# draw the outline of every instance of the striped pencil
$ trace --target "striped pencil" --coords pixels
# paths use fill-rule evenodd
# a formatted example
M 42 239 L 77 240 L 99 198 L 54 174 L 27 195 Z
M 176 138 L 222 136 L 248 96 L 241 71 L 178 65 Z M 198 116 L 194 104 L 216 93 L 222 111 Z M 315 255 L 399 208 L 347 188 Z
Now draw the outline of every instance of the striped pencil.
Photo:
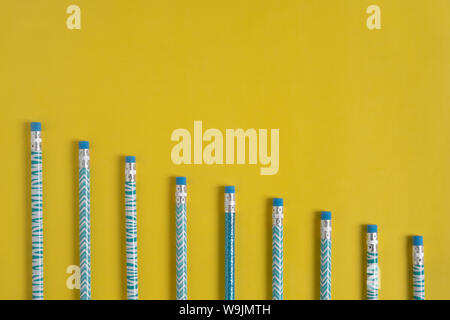
M 379 280 L 378 252 L 378 242 L 377 225 L 368 225 L 367 228 L 367 300 L 378 300 Z
M 42 172 L 41 123 L 39 122 L 32 122 L 30 127 L 31 131 L 31 191 L 32 239 L 32 300 L 40 300 L 44 299 L 44 286 L 43 263 L 43 191 Z
M 90 166 L 89 141 L 80 141 L 79 144 L 79 221 L 80 243 L 80 271 L 81 275 L 80 282 L 80 300 L 91 300 L 91 270 L 90 266 L 91 262 L 90 237 Z
M 138 300 L 138 275 L 137 228 L 136 188 L 136 160 L 134 156 L 127 156 L 125 159 L 125 202 L 126 236 L 126 267 L 127 289 L 127 300 Z
M 175 196 L 176 200 L 176 296 L 177 300 L 187 300 L 187 226 L 187 192 L 186 177 L 176 177 L 176 192 Z
M 413 260 L 413 300 L 425 300 L 425 289 L 424 266 L 424 257 L 423 236 L 414 236 L 412 240 L 413 244 L 412 248 Z
M 320 300 L 331 300 L 331 212 L 325 211 L 321 213 L 321 240 L 320 273 Z
M 283 198 L 273 198 L 272 217 L 272 300 L 283 300 Z
M 225 300 L 235 300 L 235 232 L 235 190 L 234 186 L 226 186 L 225 189 Z

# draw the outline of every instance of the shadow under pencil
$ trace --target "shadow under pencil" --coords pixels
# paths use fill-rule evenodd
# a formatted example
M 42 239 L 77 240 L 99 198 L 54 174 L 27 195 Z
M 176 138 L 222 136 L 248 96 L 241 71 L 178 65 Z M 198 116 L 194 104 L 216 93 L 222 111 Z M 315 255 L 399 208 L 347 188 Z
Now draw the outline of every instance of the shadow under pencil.
M 167 234 L 169 235 L 168 241 L 169 245 L 169 264 L 170 268 L 169 275 L 170 273 L 169 279 L 170 295 L 169 299 L 174 300 L 176 299 L 176 206 L 175 202 L 176 182 L 176 175 L 169 178 L 168 196 L 169 220 L 169 229 Z
M 313 261 L 314 267 L 313 265 L 314 275 L 314 297 L 319 300 L 320 298 L 320 258 L 321 260 L 320 253 L 320 231 L 321 211 L 314 211 L 313 227 L 314 233 L 313 231 L 314 236 L 313 243 L 314 250 L 313 251 Z
M 126 258 L 126 230 L 125 197 L 125 155 L 121 155 L 117 157 L 118 163 L 117 162 L 118 171 L 118 178 L 119 182 L 118 193 L 117 200 L 118 198 L 119 216 L 119 228 L 118 233 L 120 236 L 120 249 L 121 255 L 119 255 L 120 277 L 121 281 L 120 288 L 120 295 L 122 299 L 127 299 L 127 281 Z
M 25 267 L 26 273 L 23 277 L 26 279 L 25 284 L 25 290 L 27 299 L 32 299 L 32 241 L 31 234 L 32 230 L 31 225 L 31 167 L 30 130 L 30 122 L 25 122 L 23 129 L 23 136 L 25 155 L 24 159 L 25 163 L 24 168 L 26 168 L 24 176 L 24 182 L 26 186 L 24 196 L 25 196 L 24 203 L 26 204 L 24 213 L 26 226 L 25 239 L 26 246 L 25 255 Z M 44 267 L 44 273 L 45 271 L 45 265 Z
M 218 282 L 218 286 L 219 290 L 218 295 L 219 299 L 224 300 L 225 298 L 225 244 L 225 223 L 224 200 L 224 194 L 225 186 L 219 186 L 217 189 L 217 213 L 219 218 L 217 219 L 218 223 L 216 227 L 218 238 L 217 262 L 219 260 L 218 267 L 218 276 L 219 274 Z
M 268 198 L 270 199 L 266 199 L 266 215 L 265 219 L 266 223 L 266 231 L 267 229 L 266 238 L 266 291 L 267 299 L 270 300 L 272 299 L 272 198 Z
M 407 279 L 406 283 L 408 284 L 408 299 L 412 300 L 414 298 L 413 287 L 413 268 L 412 247 L 412 243 L 413 235 L 408 235 L 405 242 L 406 246 L 407 267 L 407 269 L 406 276 L 407 274 Z

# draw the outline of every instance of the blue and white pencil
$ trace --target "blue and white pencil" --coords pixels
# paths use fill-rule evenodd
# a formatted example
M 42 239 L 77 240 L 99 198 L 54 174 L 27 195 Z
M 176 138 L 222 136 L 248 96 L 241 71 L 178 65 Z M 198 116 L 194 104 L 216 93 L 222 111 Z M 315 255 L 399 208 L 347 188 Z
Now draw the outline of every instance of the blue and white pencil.
M 125 201 L 126 235 L 126 267 L 127 289 L 127 300 L 138 300 L 138 260 L 137 237 L 137 218 L 136 195 L 136 160 L 134 156 L 127 156 L 125 159 Z
M 80 141 L 79 144 L 79 221 L 80 243 L 80 300 L 91 300 L 91 260 L 90 237 L 90 164 L 89 141 Z
M 225 300 L 235 300 L 235 186 L 226 186 L 225 189 L 225 257 Z
M 283 198 L 273 198 L 272 217 L 272 300 L 283 300 Z
M 424 267 L 424 255 L 423 236 L 414 236 L 412 240 L 413 244 L 412 248 L 413 260 L 413 300 L 425 300 L 425 290 Z
M 320 300 L 331 300 L 331 212 L 325 211 L 321 213 L 321 224 L 320 228 L 321 234 L 320 259 Z
M 32 300 L 40 300 L 44 299 L 44 285 L 43 262 L 43 191 L 42 172 L 41 123 L 39 122 L 32 122 L 30 127 L 31 131 L 31 199 L 32 244 Z
M 367 300 L 378 300 L 379 282 L 379 277 L 378 254 L 378 240 L 377 225 L 368 225 L 367 228 Z
M 176 296 L 177 300 L 187 300 L 187 213 L 187 190 L 186 177 L 176 177 L 176 192 L 175 196 L 176 200 Z

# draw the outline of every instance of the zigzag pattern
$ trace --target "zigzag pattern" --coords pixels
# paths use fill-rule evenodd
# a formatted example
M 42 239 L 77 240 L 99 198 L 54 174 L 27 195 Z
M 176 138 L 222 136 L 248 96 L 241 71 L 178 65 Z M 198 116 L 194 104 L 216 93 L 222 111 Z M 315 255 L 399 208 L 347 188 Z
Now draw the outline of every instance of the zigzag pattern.
M 176 205 L 176 298 L 179 300 L 187 300 L 187 230 L 186 232 L 187 224 L 187 219 L 186 215 L 187 207 L 185 202 L 180 204 Z
M 424 265 L 420 265 L 414 264 L 413 267 L 413 296 L 414 300 L 425 300 L 425 288 L 424 269 Z
M 367 299 L 370 300 L 378 300 L 379 281 L 378 258 L 378 253 L 375 253 L 367 252 Z
M 331 300 L 331 240 L 327 239 L 321 239 L 321 252 L 320 283 L 320 300 Z
M 234 271 L 235 263 L 235 213 L 225 213 L 225 300 L 235 300 L 235 275 Z
M 272 300 L 283 300 L 283 226 L 273 225 L 272 228 Z
M 40 300 L 44 299 L 43 253 L 43 195 L 42 172 L 42 151 L 31 151 L 31 195 L 32 217 L 31 221 L 32 223 L 32 300 Z
M 138 300 L 138 271 L 137 248 L 137 220 L 136 197 L 136 182 L 125 182 L 125 203 L 126 225 L 126 245 L 127 289 L 127 298 L 130 300 Z
M 90 235 L 90 173 L 88 168 L 79 168 L 79 213 L 80 251 L 80 271 L 81 275 L 80 280 L 80 300 L 91 300 L 91 268 Z

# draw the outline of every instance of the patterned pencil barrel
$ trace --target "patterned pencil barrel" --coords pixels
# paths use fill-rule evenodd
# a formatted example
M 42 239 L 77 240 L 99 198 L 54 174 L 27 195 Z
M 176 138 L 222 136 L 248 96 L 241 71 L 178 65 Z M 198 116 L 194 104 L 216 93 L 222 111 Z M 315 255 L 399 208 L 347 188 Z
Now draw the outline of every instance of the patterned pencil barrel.
M 187 300 L 187 213 L 187 192 L 186 177 L 176 177 L 176 192 L 175 196 L 176 200 L 176 296 L 177 300 Z
M 234 186 L 226 186 L 225 189 L 225 300 L 235 300 L 235 190 Z
M 424 257 L 423 236 L 414 236 L 413 239 L 412 253 L 413 255 L 413 300 L 425 300 L 425 289 L 424 266 Z
M 378 300 L 379 280 L 378 252 L 378 240 L 377 225 L 368 225 L 367 228 L 367 300 Z
M 43 263 L 43 191 L 42 172 L 41 123 L 39 122 L 32 122 L 30 127 L 31 131 L 31 198 L 32 246 L 32 300 L 40 300 L 44 299 L 44 286 Z
M 331 300 L 331 212 L 322 212 L 321 215 L 320 235 L 321 233 L 320 258 L 320 300 Z
M 80 253 L 80 300 L 91 300 L 91 260 L 90 237 L 90 164 L 89 141 L 80 141 L 79 144 L 79 219 Z
M 126 234 L 126 268 L 127 290 L 127 300 L 138 300 L 138 275 L 137 228 L 137 217 L 136 194 L 136 160 L 134 156 L 127 156 L 125 159 L 125 212 Z
M 273 199 L 272 216 L 272 300 L 283 300 L 283 199 L 279 198 Z

